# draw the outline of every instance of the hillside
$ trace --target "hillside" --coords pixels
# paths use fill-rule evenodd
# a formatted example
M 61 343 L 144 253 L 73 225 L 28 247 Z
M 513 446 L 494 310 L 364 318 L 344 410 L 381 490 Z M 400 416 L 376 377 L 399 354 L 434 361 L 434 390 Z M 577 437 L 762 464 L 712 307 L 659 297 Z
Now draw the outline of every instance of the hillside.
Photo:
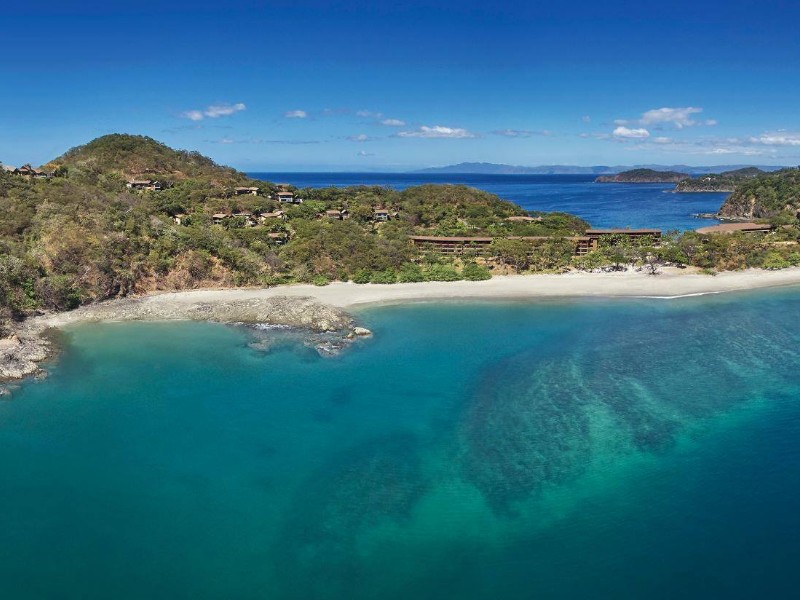
M 684 179 L 677 184 L 675 191 L 682 193 L 730 192 L 734 192 L 738 185 L 764 173 L 765 172 L 756 167 L 748 167 L 730 171 L 726 171 L 718 174 L 710 174 L 698 177 Z
M 676 183 L 689 177 L 688 174 L 674 171 L 658 171 L 651 169 L 642 168 L 622 172 L 615 175 L 601 176 L 594 181 L 598 183 Z
M 201 287 L 268 286 L 282 283 L 342 280 L 379 283 L 490 277 L 487 267 L 454 255 L 425 261 L 423 251 L 411 243 L 411 236 L 543 236 L 553 246 L 538 264 L 542 269 L 570 263 L 575 247 L 561 238 L 582 234 L 589 225 L 575 216 L 559 213 L 529 215 L 517 205 L 486 192 L 457 185 L 424 185 L 399 191 L 379 186 L 298 190 L 248 178 L 195 152 L 177 151 L 147 137 L 111 134 L 75 148 L 47 164 L 60 168 L 56 177 L 36 178 L 13 172 L 0 171 L 0 338 L 9 321 L 43 308 L 63 310 L 100 300 L 154 291 Z M 169 184 L 159 189 L 137 189 L 126 187 L 128 177 L 163 179 Z M 527 250 L 516 245 L 506 250 L 527 261 Z
M 721 216 L 732 218 L 763 219 L 784 218 L 794 219 L 800 210 L 800 168 L 790 168 L 771 173 L 763 173 L 748 179 L 737 185 L 736 189 L 724 203 L 719 212 Z
M 96 139 L 84 145 L 73 148 L 61 156 L 49 162 L 46 166 L 50 171 L 62 166 L 77 174 L 89 175 L 94 174 L 117 174 L 125 178 L 143 177 L 160 180 L 170 180 L 201 179 L 222 184 L 233 184 L 246 181 L 248 177 L 231 168 L 219 166 L 213 160 L 196 152 L 172 149 L 164 144 L 146 136 L 123 134 L 111 134 Z

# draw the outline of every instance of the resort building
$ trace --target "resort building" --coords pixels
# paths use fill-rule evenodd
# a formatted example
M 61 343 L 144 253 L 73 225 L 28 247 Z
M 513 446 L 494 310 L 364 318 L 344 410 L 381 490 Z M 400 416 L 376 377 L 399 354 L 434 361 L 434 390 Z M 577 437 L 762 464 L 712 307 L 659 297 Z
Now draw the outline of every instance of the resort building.
M 659 246 L 662 234 L 661 230 L 655 229 L 620 229 L 590 229 L 585 232 L 585 237 L 591 239 L 592 249 L 598 249 L 600 239 L 615 239 L 626 238 L 631 241 L 639 243 L 651 243 Z
M 422 251 L 433 252 L 441 254 L 471 255 L 487 257 L 492 256 L 491 245 L 495 238 L 491 237 L 456 237 L 434 236 L 411 236 L 410 239 L 413 244 Z M 565 239 L 574 243 L 574 255 L 579 256 L 586 254 L 593 249 L 591 239 L 587 237 L 574 237 L 562 238 L 546 236 L 529 236 L 525 237 L 515 237 L 505 238 L 525 241 L 531 243 L 531 254 L 535 251 L 536 245 L 544 242 Z
M 236 187 L 234 191 L 236 195 L 250 195 L 257 196 L 259 193 L 259 188 L 255 187 Z
M 231 215 L 227 213 L 216 213 L 212 215 L 212 222 L 215 224 L 222 224 L 224 220 L 230 217 Z
M 373 213 L 373 222 L 385 222 L 390 220 L 390 214 L 388 210 L 382 209 L 376 209 Z
M 147 179 L 141 180 L 137 180 L 129 180 L 126 185 L 128 189 L 131 189 L 143 191 L 162 191 L 162 186 L 160 182 Z
M 284 212 L 279 210 L 279 211 L 270 212 L 258 214 L 257 218 L 260 223 L 264 223 L 265 221 L 273 219 L 286 221 L 286 216 Z
M 294 193 L 289 191 L 278 191 L 277 194 L 277 200 L 281 203 L 289 203 L 293 204 L 302 202 L 302 200 L 296 199 Z

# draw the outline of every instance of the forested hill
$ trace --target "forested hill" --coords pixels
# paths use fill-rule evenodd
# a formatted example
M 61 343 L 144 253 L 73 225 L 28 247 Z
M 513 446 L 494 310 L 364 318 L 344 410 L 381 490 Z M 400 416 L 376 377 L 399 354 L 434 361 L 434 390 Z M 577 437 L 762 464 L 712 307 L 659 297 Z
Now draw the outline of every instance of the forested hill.
M 709 174 L 691 178 L 684 179 L 677 184 L 675 191 L 684 193 L 695 192 L 733 192 L 738 185 L 764 173 L 761 169 L 754 167 L 748 167 L 735 170 L 727 171 L 717 174 Z
M 732 218 L 794 220 L 800 210 L 800 168 L 791 168 L 769 173 L 763 173 L 740 183 L 720 209 L 720 215 Z
M 250 179 L 195 152 L 177 151 L 147 137 L 111 134 L 74 149 L 47 164 L 49 172 L 0 169 L 0 338 L 7 322 L 41 308 L 67 309 L 98 300 L 157 290 L 312 282 L 323 284 L 333 280 L 382 283 L 490 277 L 488 267 L 450 257 L 424 262 L 421 251 L 411 243 L 410 236 L 542 236 L 553 239 L 552 249 L 541 258 L 539 269 L 552 269 L 571 260 L 574 248 L 562 238 L 583 234 L 589 224 L 565 213 L 529 214 L 515 204 L 471 187 L 448 185 L 424 185 L 400 191 L 378 186 L 303 190 Z M 129 180 L 160 180 L 157 186 Z M 525 261 L 529 253 L 514 248 Z
M 596 178 L 594 182 L 601 183 L 676 183 L 688 177 L 689 174 L 672 171 L 659 171 L 651 169 L 642 168 L 622 172 L 615 175 L 606 175 Z
M 224 183 L 240 183 L 247 180 L 247 176 L 231 168 L 218 165 L 211 159 L 197 152 L 173 149 L 149 137 L 125 134 L 111 134 L 96 139 L 84 145 L 73 148 L 61 156 L 49 162 L 45 167 L 51 170 L 62 167 L 77 175 L 103 174 L 107 176 L 117 174 L 124 178 L 143 177 L 152 179 L 183 180 L 191 178 Z

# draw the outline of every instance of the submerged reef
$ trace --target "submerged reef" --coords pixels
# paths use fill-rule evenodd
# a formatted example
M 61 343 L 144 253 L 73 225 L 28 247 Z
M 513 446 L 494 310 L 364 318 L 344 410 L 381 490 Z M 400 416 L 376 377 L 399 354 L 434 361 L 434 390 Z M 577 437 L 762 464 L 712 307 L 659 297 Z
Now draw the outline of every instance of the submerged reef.
M 661 315 L 648 325 L 622 322 L 614 328 L 604 327 L 580 337 L 580 348 L 567 347 L 543 359 L 538 348 L 510 357 L 488 369 L 464 409 L 458 427 L 460 465 L 463 477 L 481 492 L 489 506 L 498 513 L 514 512 L 515 503 L 536 495 L 548 487 L 575 478 L 596 462 L 635 452 L 656 453 L 672 447 L 682 433 L 706 419 L 717 417 L 751 400 L 778 390 L 798 363 L 797 339 L 778 325 L 729 305 L 727 313 L 714 320 L 693 312 Z M 675 340 L 674 329 L 681 328 L 680 345 L 661 340 Z

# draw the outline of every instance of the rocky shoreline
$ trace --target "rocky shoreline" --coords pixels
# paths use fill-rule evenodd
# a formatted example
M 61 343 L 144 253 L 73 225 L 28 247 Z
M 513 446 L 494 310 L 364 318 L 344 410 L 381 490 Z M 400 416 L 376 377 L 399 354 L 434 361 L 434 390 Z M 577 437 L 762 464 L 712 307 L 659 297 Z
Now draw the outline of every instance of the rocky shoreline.
M 32 317 L 17 325 L 12 335 L 0 341 L 0 396 L 9 393 L 3 384 L 34 376 L 44 376 L 40 364 L 54 354 L 56 347 L 48 331 L 79 323 L 146 321 L 201 321 L 234 324 L 275 326 L 306 332 L 308 345 L 312 346 L 323 356 L 335 355 L 357 338 L 371 335 L 370 331 L 357 325 L 351 315 L 339 308 L 324 304 L 309 297 L 283 296 L 249 298 L 210 302 L 201 301 L 191 302 L 168 299 L 164 295 L 114 300 L 85 306 L 69 312 L 44 314 Z

